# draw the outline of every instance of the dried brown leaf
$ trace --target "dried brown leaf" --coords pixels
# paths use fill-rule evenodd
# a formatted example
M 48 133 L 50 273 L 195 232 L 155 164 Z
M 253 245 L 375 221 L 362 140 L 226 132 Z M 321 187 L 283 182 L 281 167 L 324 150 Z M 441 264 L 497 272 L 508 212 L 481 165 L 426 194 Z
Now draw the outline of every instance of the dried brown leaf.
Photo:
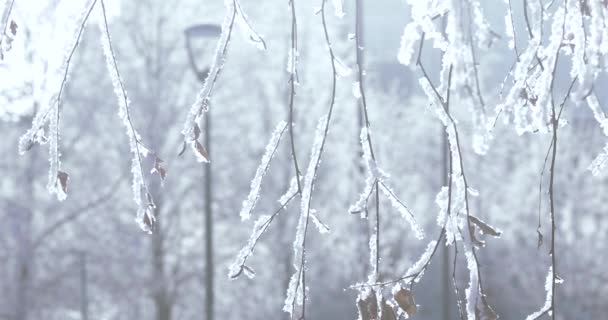
M 382 313 L 381 320 L 396 320 L 396 315 L 393 309 L 387 302 L 383 300 L 382 305 Z
M 194 140 L 198 140 L 198 139 L 200 136 L 201 131 L 199 125 L 195 123 L 193 128 Z
M 194 149 L 199 159 L 199 161 L 204 162 L 210 162 L 208 153 L 204 146 L 198 141 L 194 141 Z
M 497 320 L 499 317 L 495 312 L 485 301 L 485 299 L 480 299 L 476 306 L 476 318 L 480 320 Z
M 152 169 L 152 173 L 157 173 L 164 182 L 166 175 L 166 170 L 163 166 L 163 160 L 157 157 L 155 157 L 154 168 Z
M 496 237 L 500 237 L 502 233 L 502 232 L 489 225 L 483 221 L 476 217 L 472 215 L 469 215 L 469 219 L 471 223 L 472 223 L 479 228 L 482 233 Z
M 66 172 L 60 171 L 58 171 L 57 174 L 57 182 L 62 190 L 63 192 L 67 194 L 67 192 L 69 176 Z
M 180 156 L 185 152 L 187 145 L 186 141 L 184 141 L 182 145 L 182 147 L 178 153 L 178 156 Z
M 378 310 L 377 301 L 375 293 L 372 289 L 371 292 L 363 299 L 359 298 L 357 302 L 357 306 L 362 320 L 377 320 Z
M 410 318 L 415 315 L 417 311 L 417 307 L 415 303 L 413 294 L 409 289 L 402 288 L 394 293 L 394 298 L 397 303 L 401 309 L 407 313 Z
M 18 25 L 17 24 L 14 20 L 11 20 L 9 28 L 12 35 L 13 36 L 15 36 L 17 32 Z

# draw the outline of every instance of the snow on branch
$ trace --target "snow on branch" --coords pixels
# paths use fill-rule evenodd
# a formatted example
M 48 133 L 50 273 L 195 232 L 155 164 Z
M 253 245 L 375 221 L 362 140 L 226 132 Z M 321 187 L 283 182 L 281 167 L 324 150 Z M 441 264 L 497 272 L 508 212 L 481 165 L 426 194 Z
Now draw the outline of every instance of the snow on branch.
M 144 173 L 142 161 L 142 157 L 146 157 L 150 151 L 141 144 L 141 137 L 134 127 L 131 117 L 130 106 L 130 100 L 128 96 L 121 76 L 119 70 L 110 35 L 104 1 L 100 0 L 101 8 L 101 17 L 98 19 L 102 45 L 107 67 L 118 102 L 119 109 L 118 114 L 126 129 L 126 133 L 129 141 L 130 150 L 132 154 L 131 166 L 132 180 L 132 189 L 134 200 L 138 207 L 136 220 L 142 229 L 151 234 L 154 227 L 155 219 L 154 213 L 155 205 L 144 179 Z
M 78 47 L 87 22 L 92 11 L 98 0 L 93 0 L 88 6 L 84 7 L 79 20 L 74 25 L 70 38 L 70 45 L 66 47 L 60 72 L 62 77 L 58 91 L 52 95 L 48 105 L 37 112 L 32 122 L 32 126 L 25 134 L 21 136 L 19 143 L 19 153 L 23 154 L 31 149 L 36 143 L 41 144 L 49 143 L 49 177 L 47 189 L 51 194 L 55 194 L 60 201 L 66 199 L 67 195 L 67 184 L 70 177 L 66 172 L 62 171 L 60 158 L 61 154 L 59 148 L 60 132 L 59 128 L 60 124 L 60 108 L 64 90 L 68 80 L 72 59 Z
M 208 111 L 212 92 L 222 70 L 226 60 L 233 29 L 235 23 L 238 25 L 246 39 L 250 42 L 255 44 L 258 49 L 265 50 L 266 45 L 262 37 L 254 31 L 242 9 L 238 0 L 225 0 L 226 13 L 221 28 L 221 34 L 216 47 L 210 69 L 202 88 L 197 95 L 196 99 L 191 107 L 186 119 L 182 133 L 184 137 L 184 148 L 188 143 L 192 147 L 199 162 L 209 162 L 209 157 L 201 143 L 198 140 L 200 133 L 199 125 L 202 121 L 204 113 Z
M 262 181 L 270 166 L 270 163 L 276 152 L 281 138 L 287 127 L 287 122 L 281 120 L 277 125 L 265 149 L 265 152 L 253 178 L 250 184 L 250 191 L 246 200 L 243 201 L 242 208 L 240 212 L 240 216 L 242 220 L 248 220 L 259 198 Z
M 0 19 L 0 60 L 4 60 L 4 53 L 12 48 L 12 43 L 17 32 L 17 25 L 12 19 L 9 26 L 9 18 L 13 9 L 15 0 L 5 0 L 5 2 Z
M 541 309 L 527 316 L 525 320 L 535 320 L 539 318 L 543 315 L 547 313 L 552 312 L 551 307 L 552 309 L 553 291 L 553 284 L 555 280 L 555 276 L 553 271 L 553 267 L 550 267 L 546 277 L 545 283 L 545 287 L 546 295 L 545 302 Z

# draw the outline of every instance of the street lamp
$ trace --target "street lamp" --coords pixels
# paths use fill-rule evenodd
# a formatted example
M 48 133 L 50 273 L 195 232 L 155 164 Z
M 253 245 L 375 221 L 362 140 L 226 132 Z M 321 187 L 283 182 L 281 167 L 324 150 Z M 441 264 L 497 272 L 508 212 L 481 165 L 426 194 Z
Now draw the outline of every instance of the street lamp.
M 213 236 L 212 203 L 212 184 L 211 163 L 206 163 L 204 167 L 204 209 L 205 231 L 205 258 L 206 272 L 205 274 L 206 320 L 213 320 L 214 308 L 214 292 L 213 285 L 214 281 L 213 272 L 214 268 L 213 263 Z M 198 40 L 199 47 L 197 47 L 199 52 L 205 51 L 203 47 L 209 39 L 219 38 L 221 34 L 221 26 L 214 24 L 199 24 L 188 27 L 184 31 L 186 42 L 186 48 L 188 55 L 190 66 L 199 81 L 202 85 L 209 73 L 209 67 L 201 68 L 196 61 L 194 49 L 194 41 Z M 210 133 L 211 129 L 211 116 L 209 110 L 204 118 L 204 144 L 207 148 L 208 152 L 211 153 Z
M 198 80 L 202 83 L 205 79 L 209 71 L 208 67 L 201 69 L 198 65 L 196 61 L 193 46 L 193 40 L 197 39 L 201 40 L 205 40 L 211 38 L 219 38 L 221 34 L 221 26 L 216 24 L 196 24 L 198 25 L 193 25 L 185 29 L 184 32 L 186 39 L 186 47 L 191 68 L 195 74 Z

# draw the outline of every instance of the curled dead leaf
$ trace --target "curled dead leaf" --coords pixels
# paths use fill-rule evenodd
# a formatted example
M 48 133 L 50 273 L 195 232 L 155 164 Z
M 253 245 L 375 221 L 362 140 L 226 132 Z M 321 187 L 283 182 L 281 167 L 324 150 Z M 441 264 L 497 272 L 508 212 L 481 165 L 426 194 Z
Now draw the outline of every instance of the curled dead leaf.
M 501 231 L 491 226 L 485 222 L 476 217 L 472 215 L 469 215 L 469 221 L 479 228 L 482 233 L 483 234 L 490 235 L 496 237 L 500 237 L 502 233 Z
M 185 152 L 187 145 L 186 141 L 185 140 L 182 144 L 182 146 L 179 152 L 178 151 L 178 156 L 184 155 L 182 154 Z
M 199 141 L 195 140 L 193 143 L 193 148 L 196 154 L 198 162 L 204 162 L 208 163 L 210 162 L 209 158 L 209 154 L 205 148 Z
M 372 290 L 363 298 L 359 297 L 357 301 L 357 305 L 359 312 L 361 320 L 376 320 L 378 313 L 378 308 L 376 296 L 375 292 Z
M 193 129 L 194 140 L 198 140 L 198 139 L 200 136 L 201 131 L 199 126 L 195 122 Z
M 402 288 L 394 293 L 394 298 L 397 303 L 401 309 L 407 313 L 410 318 L 415 315 L 417 311 L 417 307 L 415 303 L 413 294 L 409 289 Z
M 63 193 L 67 194 L 67 192 L 69 176 L 66 172 L 60 171 L 58 171 L 57 174 L 57 182 Z
M 165 180 L 166 174 L 166 169 L 162 166 L 163 160 L 157 157 L 155 157 L 154 167 L 153 168 L 151 172 L 152 173 L 157 173 L 163 182 Z
M 384 300 L 382 302 L 382 311 L 381 320 L 396 320 L 396 315 L 392 307 Z
M 497 320 L 499 317 L 495 312 L 485 301 L 485 299 L 480 299 L 476 306 L 476 318 L 480 320 Z
M 15 36 L 17 32 L 18 25 L 17 24 L 14 20 L 11 20 L 9 28 L 12 35 L 13 36 Z
M 25 152 L 26 151 L 30 151 L 33 147 L 35 143 L 32 139 L 28 139 L 24 147 Z

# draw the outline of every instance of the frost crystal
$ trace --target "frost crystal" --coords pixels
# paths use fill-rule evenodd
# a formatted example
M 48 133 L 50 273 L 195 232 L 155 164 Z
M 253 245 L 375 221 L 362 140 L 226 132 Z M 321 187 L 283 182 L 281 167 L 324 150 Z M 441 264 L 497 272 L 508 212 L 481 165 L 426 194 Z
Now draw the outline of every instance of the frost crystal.
M 330 232 L 330 228 L 325 224 L 321 221 L 319 219 L 316 215 L 316 210 L 312 209 L 311 208 L 310 216 L 311 220 L 312 220 L 314 225 L 316 226 L 318 230 L 321 234 L 325 234 Z
M 262 181 L 269 168 L 270 162 L 275 153 L 281 138 L 287 127 L 287 123 L 284 121 L 280 121 L 277 125 L 265 149 L 265 153 L 256 171 L 255 175 L 250 184 L 250 191 L 246 200 L 243 201 L 242 208 L 240 212 L 240 216 L 242 220 L 246 220 L 250 218 L 251 213 L 255 206 L 259 197 Z
M 415 219 L 413 214 L 406 205 L 399 200 L 395 195 L 393 190 L 385 184 L 383 182 L 381 185 L 381 190 L 383 193 L 389 200 L 394 208 L 398 210 L 402 217 L 407 220 L 411 227 L 414 232 L 417 239 L 424 239 L 424 232 L 422 228 L 418 224 Z
M 239 252 L 233 263 L 229 266 L 229 272 L 228 276 L 233 279 L 237 277 L 241 273 L 246 270 L 249 271 L 244 273 L 251 279 L 255 274 L 252 270 L 245 266 L 246 259 L 252 254 L 255 246 L 257 242 L 260 237 L 272 220 L 272 216 L 268 215 L 262 215 L 256 220 L 251 234 L 247 243 Z
M 39 110 L 32 122 L 32 127 L 19 139 L 19 153 L 24 154 L 27 150 L 31 149 L 34 143 L 46 143 L 48 138 L 49 148 L 49 179 L 47 185 L 47 190 L 52 194 L 56 194 L 59 201 L 65 200 L 67 196 L 61 187 L 58 178 L 61 168 L 59 145 L 60 135 L 59 130 L 60 106 L 63 92 L 70 73 L 70 64 L 73 55 L 79 45 L 82 33 L 86 25 L 89 16 L 96 2 L 92 2 L 87 6 L 83 8 L 78 19 L 72 23 L 73 28 L 71 31 L 68 44 L 65 48 L 60 69 L 47 81 L 51 83 L 55 82 L 60 83 L 57 93 L 52 93 L 47 106 Z M 8 7 L 6 7 L 2 19 L 2 25 L 5 26 L 8 18 Z M 43 128 L 48 121 L 48 134 L 46 137 Z M 9 1 L 6 1 L 6 5 L 9 6 Z
M 469 285 L 466 291 L 466 307 L 468 320 L 476 320 L 476 308 L 479 292 L 479 283 L 477 263 L 476 262 L 473 253 L 470 251 L 466 251 L 465 255 L 467 262 L 467 267 L 469 270 Z
M 282 207 L 285 206 L 290 199 L 297 194 L 298 190 L 298 186 L 296 177 L 295 176 L 290 180 L 290 185 L 287 191 L 280 197 L 278 201 Z
M 310 202 L 312 195 L 313 184 L 320 158 L 326 130 L 328 122 L 328 116 L 322 116 L 318 122 L 314 138 L 309 162 L 305 176 L 301 199 L 300 209 L 300 213 L 296 230 L 296 235 L 293 244 L 294 255 L 293 258 L 295 271 L 290 280 L 283 310 L 291 314 L 295 304 L 299 305 L 303 305 L 303 291 L 306 290 L 303 286 L 302 273 L 306 262 L 303 256 L 304 245 L 306 229 L 311 213 Z
M 407 271 L 405 275 L 408 277 L 413 277 L 407 282 L 418 282 L 422 276 L 424 267 L 430 259 L 437 245 L 437 241 L 431 241 L 427 246 L 423 254 L 419 258 Z
M 551 305 L 553 294 L 553 289 L 552 291 L 554 278 L 553 268 L 550 267 L 547 275 L 545 283 L 546 297 L 545 302 L 542 308 L 534 313 L 527 316 L 526 320 L 533 320 L 537 319 L 545 313 L 551 311 Z
M 261 35 L 258 34 L 251 26 L 245 13 L 243 12 L 239 1 L 231 0 L 226 0 L 227 6 L 229 2 L 234 2 L 234 10 L 236 10 L 236 14 L 235 21 L 241 30 L 244 38 L 248 41 L 256 46 L 260 50 L 266 50 L 266 45 Z
M 359 81 L 355 81 L 352 86 L 352 90 L 353 96 L 357 99 L 361 98 L 362 97 L 360 87 L 360 83 Z
M 340 18 L 344 17 L 345 14 L 343 10 L 343 0 L 332 0 L 332 3 L 334 7 L 336 17 Z
M 586 99 L 589 106 L 593 113 L 595 119 L 599 123 L 603 130 L 604 135 L 608 136 L 608 119 L 603 111 L 595 94 L 591 94 Z M 608 142 L 604 148 L 602 153 L 599 154 L 592 162 L 588 168 L 594 176 L 600 176 L 604 173 L 606 168 L 608 165 Z
M 299 53 L 296 48 L 291 48 L 288 52 L 288 56 L 287 65 L 286 69 L 289 73 L 294 74 L 296 73 L 297 63 L 299 55 Z
M 229 43 L 234 23 L 238 25 L 246 38 L 260 49 L 266 49 L 265 41 L 251 27 L 244 12 L 242 10 L 238 1 L 234 0 L 225 0 L 226 13 L 222 25 L 222 31 L 216 47 L 213 60 L 207 77 L 195 101 L 191 107 L 182 131 L 186 142 L 192 142 L 195 138 L 195 126 L 202 118 L 204 113 L 208 111 L 212 91 L 216 81 L 225 63 Z
M 133 126 L 130 116 L 130 100 L 124 87 L 122 78 L 121 78 L 113 49 L 105 14 L 105 8 L 102 1 L 101 10 L 101 15 L 98 20 L 98 25 L 100 29 L 101 41 L 108 71 L 113 85 L 119 108 L 118 114 L 126 129 L 126 133 L 129 141 L 130 150 L 132 154 L 131 168 L 132 178 L 132 189 L 134 200 L 138 207 L 138 211 L 136 220 L 143 230 L 150 233 L 154 218 L 152 211 L 155 207 L 144 183 L 142 164 L 141 157 L 148 155 L 148 150 L 140 145 L 140 136 Z
M 334 57 L 334 63 L 336 74 L 338 77 L 342 77 L 343 78 L 347 77 L 352 73 L 352 69 L 349 67 L 337 57 Z

